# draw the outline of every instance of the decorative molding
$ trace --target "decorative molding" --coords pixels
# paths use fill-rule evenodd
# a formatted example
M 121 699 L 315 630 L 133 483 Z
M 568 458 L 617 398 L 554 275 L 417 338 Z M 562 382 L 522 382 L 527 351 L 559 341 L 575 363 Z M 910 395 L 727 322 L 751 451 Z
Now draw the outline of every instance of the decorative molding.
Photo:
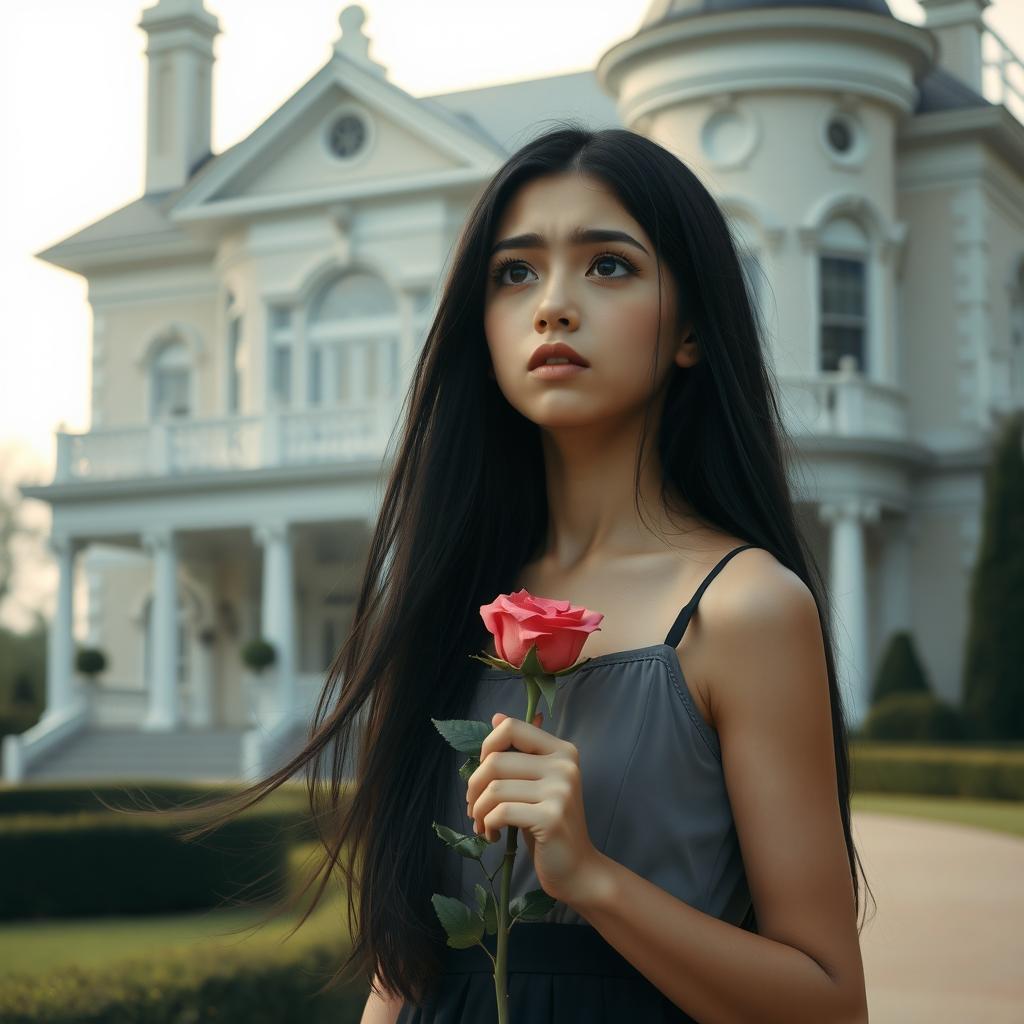
M 960 423 L 985 434 L 991 429 L 993 390 L 991 375 L 991 353 L 993 345 L 993 331 L 987 284 L 992 273 L 986 205 L 982 186 L 976 182 L 960 188 L 949 203 L 953 269 L 951 296 L 954 313 L 951 329 L 959 343 L 954 346 L 958 356 L 957 379 Z
M 752 224 L 766 248 L 774 252 L 780 249 L 787 230 L 783 222 L 773 213 L 766 209 L 765 205 L 750 197 L 732 194 L 725 194 L 715 199 L 728 218 L 743 220 Z
M 265 548 L 273 544 L 279 544 L 292 543 L 293 539 L 292 523 L 283 521 L 266 521 L 252 525 L 252 536 L 259 546 Z
M 820 234 L 831 220 L 842 215 L 850 216 L 863 226 L 876 252 L 881 253 L 884 249 L 902 246 L 907 229 L 905 224 L 897 223 L 892 224 L 875 202 L 869 196 L 856 192 L 830 192 L 822 196 L 809 208 L 797 230 L 798 237 L 805 248 L 816 248 L 821 245 Z
M 200 332 L 194 327 L 181 321 L 174 320 L 168 322 L 149 333 L 136 360 L 136 364 L 143 372 L 147 372 L 154 359 L 164 345 L 177 339 L 183 342 L 188 349 L 193 365 L 198 367 L 205 361 L 206 355 L 205 347 Z
M 79 538 L 62 534 L 49 534 L 45 540 L 45 546 L 50 556 L 59 559 L 70 553 L 72 560 L 83 546 L 83 541 Z
M 140 537 L 143 548 L 152 556 L 162 553 L 175 550 L 175 538 L 174 531 L 169 528 L 151 528 L 141 532 Z
M 370 40 L 363 30 L 366 14 L 359 4 L 350 4 L 343 9 L 337 19 L 342 32 L 334 44 L 335 54 L 376 75 L 386 77 L 387 70 L 385 66 L 369 56 L 369 48 Z
M 882 503 L 880 499 L 860 497 L 848 497 L 831 499 L 820 503 L 817 508 L 819 520 L 827 525 L 833 525 L 838 522 L 852 520 L 864 525 L 878 523 L 881 518 Z
M 747 170 L 763 136 L 763 130 L 760 119 L 754 110 L 737 102 L 735 93 L 727 92 L 713 97 L 698 132 L 701 148 L 711 165 L 720 170 Z

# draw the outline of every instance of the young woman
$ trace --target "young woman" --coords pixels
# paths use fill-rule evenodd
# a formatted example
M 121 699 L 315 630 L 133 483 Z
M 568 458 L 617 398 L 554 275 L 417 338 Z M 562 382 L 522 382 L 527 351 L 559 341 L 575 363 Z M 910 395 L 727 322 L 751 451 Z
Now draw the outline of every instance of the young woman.
M 521 830 L 511 894 L 542 886 L 558 902 L 544 922 L 514 924 L 510 934 L 509 999 L 513 1021 L 775 1021 L 837 1024 L 868 1020 L 857 917 L 861 902 L 850 822 L 848 753 L 824 585 L 795 521 L 777 405 L 755 317 L 727 223 L 711 195 L 682 161 L 654 142 L 627 130 L 590 131 L 572 124 L 548 131 L 511 156 L 479 197 L 462 232 L 418 363 L 350 637 L 334 663 L 304 752 L 246 793 L 256 801 L 305 765 L 312 783 L 327 752 L 336 784 L 353 745 L 356 785 L 344 801 L 333 786 L 324 815 L 324 879 L 336 860 L 357 908 L 350 960 L 374 980 L 363 1023 L 437 1024 L 496 1020 L 491 960 L 479 948 L 448 949 L 430 895 L 471 893 L 480 869 L 439 842 L 432 821 L 497 838 L 510 825 Z M 523 682 L 468 657 L 492 646 L 479 608 L 522 587 L 605 615 L 583 649 L 586 666 L 560 681 L 553 721 L 526 723 Z M 468 785 L 430 718 L 477 718 L 494 725 Z M 534 369 L 554 353 L 583 365 L 564 371 Z M 493 870 L 505 847 L 495 842 L 484 855 Z

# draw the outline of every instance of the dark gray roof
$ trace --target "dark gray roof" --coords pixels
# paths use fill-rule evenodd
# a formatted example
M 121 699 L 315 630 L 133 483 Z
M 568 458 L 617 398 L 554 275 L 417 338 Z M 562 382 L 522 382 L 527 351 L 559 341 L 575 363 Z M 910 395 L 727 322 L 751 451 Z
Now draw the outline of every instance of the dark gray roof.
M 935 66 L 918 82 L 919 96 L 914 110 L 915 114 L 927 113 L 937 111 L 992 106 L 990 102 L 961 80 L 939 66 Z
M 885 0 L 653 0 L 642 22 L 642 29 L 658 24 L 683 18 L 729 11 L 762 9 L 781 7 L 804 7 L 837 8 L 874 14 L 890 18 L 894 17 Z

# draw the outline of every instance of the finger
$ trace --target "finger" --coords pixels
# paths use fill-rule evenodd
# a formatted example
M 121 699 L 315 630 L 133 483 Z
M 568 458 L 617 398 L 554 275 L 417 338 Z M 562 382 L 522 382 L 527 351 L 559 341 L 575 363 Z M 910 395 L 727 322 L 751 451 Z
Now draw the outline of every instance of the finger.
M 511 800 L 527 803 L 539 802 L 543 797 L 535 781 L 523 780 L 502 780 L 500 788 L 490 787 L 482 792 L 479 798 L 472 806 L 468 815 L 473 821 L 473 831 L 479 835 L 485 831 L 484 821 L 489 813 L 503 802 Z M 490 834 L 488 840 L 493 841 Z
M 481 764 L 467 779 L 467 806 L 471 807 L 492 780 L 496 778 L 535 781 L 544 777 L 542 768 L 535 757 L 518 751 L 499 751 L 484 764 Z
M 489 753 L 514 747 L 521 752 L 539 754 L 549 754 L 564 747 L 564 742 L 553 735 L 522 720 L 505 715 L 498 719 L 499 712 L 491 720 L 497 722 L 492 731 L 484 739 L 481 744 L 479 760 L 483 761 Z
M 500 830 L 511 825 L 521 829 L 550 825 L 550 816 L 543 802 L 528 803 L 524 802 L 501 802 L 486 815 L 484 823 L 489 840 L 493 842 L 500 838 Z

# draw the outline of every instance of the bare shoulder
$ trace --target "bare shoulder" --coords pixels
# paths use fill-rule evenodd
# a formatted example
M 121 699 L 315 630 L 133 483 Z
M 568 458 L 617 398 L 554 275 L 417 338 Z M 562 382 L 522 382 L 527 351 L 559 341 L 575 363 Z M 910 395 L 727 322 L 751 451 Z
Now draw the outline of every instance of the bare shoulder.
M 812 592 L 797 574 L 785 566 L 770 552 L 763 548 L 755 547 L 737 553 L 724 567 L 714 585 L 709 587 L 701 601 L 706 620 L 723 616 L 777 615 L 781 609 L 814 602 Z
M 703 677 L 711 713 L 717 724 L 730 697 L 736 698 L 745 675 L 735 670 L 772 652 L 793 654 L 795 648 L 803 648 L 806 654 L 822 646 L 822 637 L 817 606 L 811 590 L 797 574 L 785 566 L 770 552 L 761 547 L 741 551 L 731 559 L 704 593 L 699 606 L 705 651 Z

